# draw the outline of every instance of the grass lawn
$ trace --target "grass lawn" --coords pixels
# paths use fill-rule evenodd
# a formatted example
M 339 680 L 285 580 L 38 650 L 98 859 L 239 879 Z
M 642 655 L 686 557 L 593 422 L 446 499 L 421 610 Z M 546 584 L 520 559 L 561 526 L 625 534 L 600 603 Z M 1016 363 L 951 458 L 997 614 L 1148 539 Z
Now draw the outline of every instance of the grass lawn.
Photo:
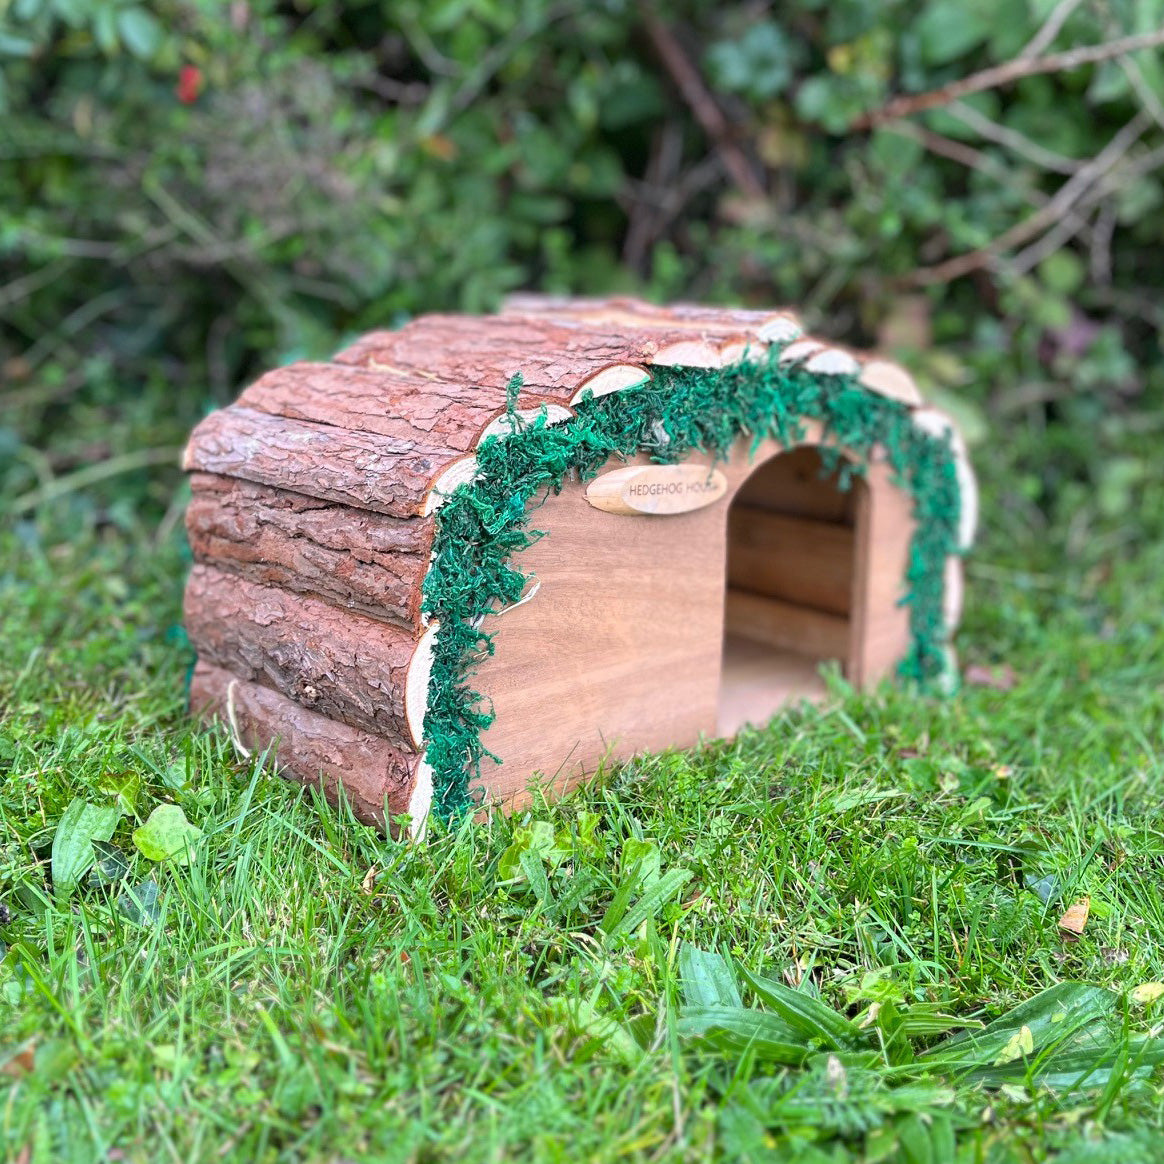
M 182 710 L 190 653 L 179 631 L 183 540 L 117 503 L 134 473 L 6 520 L 0 535 L 0 1140 L 11 1161 L 671 1159 L 980 1161 L 1144 1161 L 1164 1158 L 1164 1093 L 1155 1040 L 1164 1008 L 1143 985 L 1164 981 L 1164 493 L 1158 468 L 1159 412 L 1135 420 L 1068 419 L 1048 430 L 1002 426 L 976 453 L 985 486 L 984 534 L 971 566 L 962 662 L 1013 668 L 942 701 L 891 688 L 857 696 L 837 681 L 827 708 L 792 712 L 732 743 L 633 761 L 558 806 L 408 844 L 393 843 L 273 776 L 263 758 L 240 759 L 226 734 L 194 726 Z M 159 804 L 177 804 L 194 827 L 191 863 L 146 858 L 132 838 Z M 94 805 L 90 833 L 110 840 L 70 851 L 57 826 L 76 798 Z M 1062 911 L 1087 896 L 1091 913 L 1077 941 L 1059 932 Z M 1066 981 L 1101 989 L 1062 988 L 1008 1019 L 1016 1006 Z

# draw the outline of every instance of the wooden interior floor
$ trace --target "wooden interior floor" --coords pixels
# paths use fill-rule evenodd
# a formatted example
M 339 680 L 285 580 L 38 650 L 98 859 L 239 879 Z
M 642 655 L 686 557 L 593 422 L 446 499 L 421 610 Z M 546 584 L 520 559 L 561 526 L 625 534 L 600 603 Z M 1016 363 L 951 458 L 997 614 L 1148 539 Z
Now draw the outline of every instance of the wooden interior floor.
M 730 635 L 725 638 L 716 733 L 724 737 L 734 736 L 745 724 L 762 725 L 785 704 L 804 698 L 815 701 L 823 699 L 826 693 L 825 685 L 818 671 L 819 660 L 784 649 L 773 648 L 738 636 Z

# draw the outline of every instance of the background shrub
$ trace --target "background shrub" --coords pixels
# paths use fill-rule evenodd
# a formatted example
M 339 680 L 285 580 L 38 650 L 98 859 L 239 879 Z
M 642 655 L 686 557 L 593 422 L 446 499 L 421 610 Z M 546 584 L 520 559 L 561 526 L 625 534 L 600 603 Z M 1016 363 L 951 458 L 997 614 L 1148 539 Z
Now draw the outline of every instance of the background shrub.
M 172 503 L 176 476 L 168 461 L 192 421 L 266 366 L 302 356 L 324 357 L 353 332 L 433 309 L 489 310 L 514 288 L 798 305 L 814 328 L 858 344 L 885 343 L 965 413 L 981 407 L 1012 436 L 1018 512 L 1044 511 L 1105 490 L 1112 506 L 1124 505 L 1151 467 L 1133 456 L 1103 456 L 1103 442 L 1145 422 L 1164 390 L 1160 343 L 1164 182 L 1164 57 L 1152 48 L 1081 68 L 1033 75 L 927 113 L 868 128 L 862 118 L 900 94 L 917 94 L 1021 55 L 1038 34 L 1041 52 L 1108 41 L 1164 26 L 1164 0 L 831 0 L 676 2 L 652 9 L 624 0 L 365 0 L 361 2 L 0 0 L 0 491 L 19 508 L 78 471 L 108 484 L 63 496 L 78 521 L 123 521 Z

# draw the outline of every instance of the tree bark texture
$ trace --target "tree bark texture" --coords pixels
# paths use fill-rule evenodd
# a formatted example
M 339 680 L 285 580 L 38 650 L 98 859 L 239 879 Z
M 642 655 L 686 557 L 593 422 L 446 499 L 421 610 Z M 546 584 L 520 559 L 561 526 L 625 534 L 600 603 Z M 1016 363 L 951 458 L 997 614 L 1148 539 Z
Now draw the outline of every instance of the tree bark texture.
M 310 710 L 380 736 L 402 750 L 414 751 L 404 709 L 407 672 L 417 643 L 411 634 L 380 621 L 339 609 L 322 600 L 254 583 L 211 566 L 195 565 L 186 588 L 186 623 L 188 634 L 200 657 L 245 679 L 272 688 Z
M 432 518 L 402 519 L 324 501 L 301 494 L 226 477 L 198 473 L 192 479 L 192 497 L 187 512 L 187 531 L 195 559 L 265 586 L 274 586 L 324 599 L 333 604 L 401 627 L 418 634 L 421 587 L 429 561 L 434 525 Z
M 303 707 L 268 687 L 244 680 L 233 673 L 200 660 L 191 678 L 191 711 L 206 718 L 216 717 L 236 733 L 238 742 L 253 751 L 261 751 L 275 743 L 275 761 L 281 774 L 304 784 L 319 785 L 333 803 L 338 799 L 340 786 L 358 819 L 381 828 L 391 827 L 391 817 L 407 813 L 419 758 L 376 735 L 335 721 Z

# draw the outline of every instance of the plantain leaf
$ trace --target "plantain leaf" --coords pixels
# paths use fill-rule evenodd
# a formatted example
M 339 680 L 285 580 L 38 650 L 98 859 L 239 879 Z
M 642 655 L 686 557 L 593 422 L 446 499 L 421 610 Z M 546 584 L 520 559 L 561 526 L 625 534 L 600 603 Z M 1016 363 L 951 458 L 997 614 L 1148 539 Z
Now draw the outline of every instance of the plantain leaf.
M 853 1023 L 826 1005 L 775 980 L 754 974 L 741 965 L 738 971 L 759 1000 L 776 1012 L 787 1024 L 806 1038 L 814 1039 L 831 1049 L 849 1049 L 860 1036 L 860 1032 Z
M 59 821 L 52 841 L 51 866 L 54 887 L 58 892 L 69 893 L 75 886 L 79 878 L 89 870 L 96 858 L 93 841 L 110 841 L 122 813 L 117 805 L 94 805 L 76 797 L 68 806 Z

